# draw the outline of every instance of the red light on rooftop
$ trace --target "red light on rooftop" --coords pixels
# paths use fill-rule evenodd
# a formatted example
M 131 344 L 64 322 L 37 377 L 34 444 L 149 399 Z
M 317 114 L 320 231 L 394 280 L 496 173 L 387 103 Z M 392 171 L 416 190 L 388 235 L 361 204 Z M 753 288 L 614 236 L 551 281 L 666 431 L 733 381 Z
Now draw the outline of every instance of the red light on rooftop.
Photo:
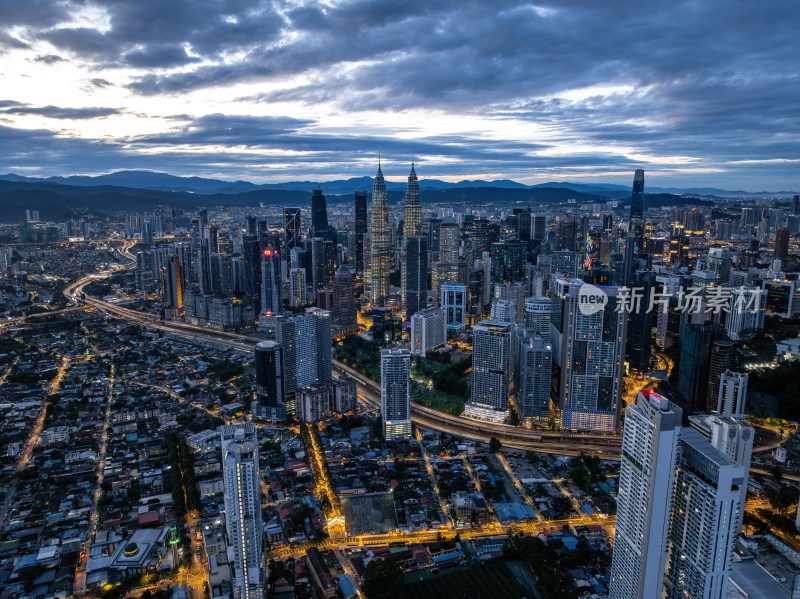
M 271 256 L 272 254 L 272 250 L 267 249 L 265 250 L 264 251 L 264 255 L 267 256 Z

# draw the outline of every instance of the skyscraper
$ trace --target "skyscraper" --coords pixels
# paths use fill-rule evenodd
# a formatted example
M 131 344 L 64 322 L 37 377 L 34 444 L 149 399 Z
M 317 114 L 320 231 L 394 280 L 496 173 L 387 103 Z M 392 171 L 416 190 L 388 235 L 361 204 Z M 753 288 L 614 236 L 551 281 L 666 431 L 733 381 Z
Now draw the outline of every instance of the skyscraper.
M 445 322 L 448 328 L 451 333 L 456 333 L 462 330 L 466 323 L 467 295 L 467 287 L 461 284 L 452 282 L 447 282 L 441 285 L 441 306 L 445 313 Z
M 716 285 L 728 282 L 731 266 L 731 257 L 729 248 L 710 248 L 708 252 L 707 263 L 707 270 L 714 272 Z
M 359 276 L 364 273 L 364 236 L 367 232 L 367 191 L 356 191 L 354 196 L 355 202 L 355 252 L 356 272 Z
M 516 391 L 516 406 L 521 423 L 525 426 L 548 424 L 550 415 L 550 395 L 552 368 L 552 347 L 541 335 L 534 333 L 532 329 L 518 328 L 514 331 L 521 334 L 516 345 L 516 349 L 514 374 Z
M 276 318 L 276 341 L 282 346 L 284 363 L 284 388 L 286 399 L 287 414 L 294 415 L 296 406 L 296 390 L 317 383 L 328 383 L 331 379 L 331 312 L 309 307 L 303 314 L 281 315 Z
M 164 302 L 165 312 L 168 318 L 183 317 L 185 312 L 183 302 L 183 292 L 184 280 L 179 256 L 174 256 L 168 259 L 167 265 L 165 270 L 164 289 Z
M 261 299 L 261 311 L 269 314 L 277 314 L 281 312 L 283 308 L 283 292 L 281 272 L 281 264 L 277 241 L 276 239 L 273 243 L 263 249 L 262 254 Z
M 744 419 L 745 411 L 745 407 L 748 383 L 748 374 L 729 370 L 725 370 L 722 374 L 719 385 L 716 413 L 720 415 L 726 415 Z
M 644 247 L 643 239 L 644 235 L 644 205 L 643 201 L 644 189 L 644 171 L 638 168 L 635 172 L 632 190 L 630 216 L 630 230 L 635 233 L 637 251 L 642 251 Z
M 774 255 L 774 259 L 783 260 L 788 257 L 789 242 L 790 234 L 788 229 L 784 227 L 777 229 L 775 238 Z
M 531 328 L 536 333 L 542 336 L 545 340 L 549 340 L 550 328 L 551 299 L 547 297 L 542 296 L 540 297 L 530 297 L 526 299 L 525 308 L 524 324 L 526 328 Z
M 404 302 L 406 310 L 406 317 L 410 318 L 414 313 L 427 307 L 428 297 L 427 289 L 428 273 L 428 236 L 412 236 L 406 237 L 404 263 L 405 267 L 403 274 Z
M 291 268 L 289 271 L 289 303 L 291 307 L 304 307 L 308 302 L 307 297 L 306 272 L 304 268 Z
M 258 343 L 255 347 L 255 356 L 254 361 L 256 384 L 256 400 L 252 410 L 255 416 L 274 422 L 284 422 L 286 415 L 283 368 L 284 370 L 283 351 L 280 345 L 276 341 L 267 340 Z
M 411 353 L 424 358 L 427 352 L 444 346 L 447 341 L 447 330 L 444 309 L 433 307 L 416 312 L 411 318 L 410 349 Z
M 653 316 L 652 311 L 647 310 L 651 296 L 656 290 L 656 271 L 644 271 L 640 270 L 633 273 L 631 280 L 631 286 L 641 290 L 642 298 L 642 308 L 638 310 L 632 310 L 629 315 L 627 329 L 626 353 L 630 368 L 637 372 L 645 372 L 649 367 L 651 352 L 651 348 Z
M 404 236 L 409 237 L 422 235 L 421 222 L 421 214 L 420 191 L 418 180 L 413 163 L 408 178 L 405 195 L 404 210 Z
M 284 210 L 284 226 L 286 243 L 286 247 L 290 249 L 297 247 L 301 244 L 301 227 L 302 223 L 301 218 L 301 209 L 297 207 L 286 207 Z
M 521 282 L 525 280 L 526 272 L 526 263 L 527 249 L 523 241 L 513 240 L 492 243 L 491 250 L 491 284 Z
M 480 410 L 487 408 L 496 412 L 499 419 L 504 419 L 507 414 L 510 385 L 511 364 L 510 347 L 510 323 L 492 320 L 484 320 L 473 326 L 472 389 L 471 404 L 477 405 Z
M 626 409 L 617 504 L 617 519 L 610 589 L 611 599 L 650 597 L 673 599 L 723 599 L 726 595 L 734 539 L 737 532 L 738 513 L 745 508 L 741 503 L 746 482 L 746 468 L 720 450 L 728 442 L 720 442 L 717 447 L 695 428 L 681 428 L 681 409 L 653 391 L 641 391 L 635 404 Z M 723 428 L 712 423 L 708 430 L 716 428 L 715 438 L 728 437 Z
M 382 308 L 389 293 L 390 247 L 390 235 L 388 213 L 388 195 L 380 163 L 375 178 L 373 190 L 370 233 L 370 299 L 373 306 Z
M 383 433 L 385 441 L 394 441 L 410 439 L 412 434 L 412 426 L 410 414 L 410 379 L 411 353 L 406 349 L 381 349 L 381 411 L 383 426 Z
M 718 403 L 720 384 L 723 375 L 726 371 L 734 368 L 736 359 L 736 349 L 734 343 L 725 339 L 718 339 L 712 344 L 710 353 L 706 400 L 706 412 L 716 412 Z
M 438 298 L 443 283 L 455 282 L 458 280 L 458 269 L 460 258 L 461 231 L 458 224 L 452 217 L 439 222 L 438 229 L 439 259 L 432 270 L 432 290 L 434 297 Z
M 661 598 L 666 562 L 666 548 L 673 490 L 679 453 L 679 444 L 682 409 L 656 393 L 645 391 L 639 393 L 636 403 L 626 408 L 617 503 L 617 516 L 611 572 L 610 595 L 611 599 L 641 599 L 646 597 Z
M 577 225 L 575 217 L 564 214 L 556 220 L 554 251 L 559 251 L 568 250 L 574 252 L 577 248 Z
M 235 599 L 262 599 L 263 583 L 261 573 L 262 546 L 263 532 L 261 510 L 261 495 L 257 432 L 254 423 L 236 425 L 225 425 L 220 427 L 226 528 L 229 542 L 233 549 L 235 568 L 233 584 Z
M 627 315 L 623 310 L 617 311 L 618 287 L 597 288 L 580 280 L 563 277 L 551 281 L 552 313 L 550 327 L 550 342 L 553 346 L 553 362 L 559 373 L 558 395 L 561 407 L 561 423 L 564 428 L 609 431 L 617 430 L 622 394 L 622 369 L 624 361 Z
M 329 229 L 326 199 L 321 189 L 318 187 L 312 191 L 311 206 L 311 215 L 313 232 L 312 236 L 322 237 L 324 239 L 331 239 Z
M 679 370 L 677 391 L 688 403 L 694 411 L 702 411 L 706 409 L 706 402 L 708 387 L 708 381 L 709 358 L 713 341 L 720 335 L 716 327 L 693 324 L 686 324 L 681 331 L 681 353 L 678 365 Z
M 726 597 L 734 540 L 738 532 L 738 512 L 745 509 L 741 502 L 741 490 L 746 484 L 744 468 L 719 451 L 696 430 L 684 428 L 681 432 L 680 455 L 672 499 L 669 534 L 668 539 L 664 597 L 668 599 L 700 598 L 722 599 Z
M 407 318 L 420 309 L 425 308 L 425 304 L 420 305 L 420 293 L 426 295 L 427 283 L 427 242 L 422 239 L 420 194 L 418 180 L 413 161 L 405 192 L 402 250 L 401 263 L 401 295 Z
M 355 301 L 354 277 L 346 265 L 341 265 L 336 273 L 333 288 L 333 299 L 332 322 L 338 327 L 340 331 L 358 331 L 357 315 Z
M 751 287 L 741 286 L 731 288 L 730 312 L 728 312 L 725 324 L 726 332 L 729 338 L 734 341 L 750 339 L 760 330 L 764 328 L 764 322 L 767 297 L 766 292 L 758 287 Z
M 262 263 L 261 265 L 262 251 L 258 239 L 253 236 L 244 236 L 242 244 L 242 249 L 245 265 L 245 290 L 248 300 L 251 305 L 255 306 L 257 310 L 261 308 L 261 291 Z

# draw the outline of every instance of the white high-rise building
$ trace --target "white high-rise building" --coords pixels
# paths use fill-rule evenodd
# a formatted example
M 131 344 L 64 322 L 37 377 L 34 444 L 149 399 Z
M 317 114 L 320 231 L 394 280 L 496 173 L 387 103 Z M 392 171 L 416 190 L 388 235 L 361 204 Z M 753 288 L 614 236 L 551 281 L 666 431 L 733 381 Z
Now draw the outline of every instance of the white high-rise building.
M 705 437 L 715 449 L 742 467 L 744 475 L 744 481 L 739 490 L 739 501 L 741 506 L 745 506 L 754 438 L 755 434 L 753 427 L 743 418 L 726 415 L 694 415 L 689 417 L 691 427 Z M 742 509 L 737 512 L 736 522 L 734 527 L 737 533 L 741 530 L 744 510 Z
M 519 282 L 515 283 L 502 283 L 494 285 L 494 296 L 496 300 L 503 299 L 513 301 L 513 317 L 512 321 L 516 324 L 523 324 L 525 319 L 526 299 L 528 293 L 528 287 L 526 283 Z
M 290 307 L 303 307 L 308 303 L 307 299 L 306 276 L 306 272 L 304 268 L 291 268 L 289 271 L 290 303 Z
M 690 417 L 692 428 L 680 428 L 681 409 L 650 390 L 639 393 L 636 404 L 627 408 L 622 450 L 615 540 L 611 574 L 610 597 L 617 599 L 648 597 L 667 599 L 725 599 L 734 540 L 740 528 L 747 483 L 747 468 L 738 461 L 749 461 L 747 444 L 753 445 L 746 422 L 727 416 Z
M 575 278 L 559 277 L 551 280 L 552 307 L 549 340 L 553 347 L 553 363 L 560 368 L 558 395 L 561 408 L 561 424 L 563 428 L 604 431 L 616 431 L 622 398 L 623 366 L 628 312 L 616 309 L 621 287 L 595 287 Z
M 490 319 L 496 321 L 505 322 L 513 324 L 515 320 L 515 310 L 516 308 L 513 300 L 505 299 L 494 299 L 491 306 Z
M 720 415 L 726 415 L 740 418 L 744 418 L 749 374 L 727 370 L 721 375 L 716 413 Z
M 410 439 L 412 434 L 412 425 L 410 413 L 410 380 L 411 352 L 406 349 L 381 349 L 381 410 L 384 440 L 391 441 Z
M 550 298 L 542 296 L 528 297 L 525 303 L 525 312 L 524 323 L 526 328 L 530 328 L 547 340 L 549 339 L 550 329 L 550 316 L 552 305 Z
M 641 599 L 646 597 L 661 598 L 666 564 L 666 551 L 672 492 L 676 475 L 682 409 L 656 393 L 639 392 L 636 403 L 627 407 L 622 446 L 622 453 L 617 501 L 617 516 L 612 563 L 610 593 L 611 599 Z
M 224 492 L 225 517 L 228 540 L 234 554 L 235 572 L 233 583 L 235 599 L 262 599 L 263 592 L 262 563 L 262 547 L 263 530 L 261 512 L 261 494 L 257 436 L 255 424 L 250 423 L 237 425 L 225 425 L 220 427 Z
M 422 357 L 429 351 L 445 346 L 447 339 L 447 326 L 445 320 L 445 310 L 433 307 L 416 312 L 411 318 L 410 350 L 412 354 Z
M 752 338 L 758 331 L 763 329 L 767 298 L 766 291 L 756 287 L 739 286 L 731 289 L 730 309 L 727 315 L 725 327 L 728 337 L 735 342 Z
M 507 417 L 510 388 L 511 364 L 511 326 L 509 322 L 492 320 L 482 320 L 473 327 L 472 396 L 465 409 L 465 414 L 481 417 L 477 411 L 470 414 L 470 410 L 474 405 L 479 411 L 488 408 L 497 412 L 498 420 Z
M 739 512 L 745 508 L 741 503 L 741 489 L 747 485 L 743 467 L 721 453 L 697 431 L 684 428 L 681 432 L 680 457 L 673 493 L 664 590 L 664 599 L 726 599 L 734 541 L 739 531 Z

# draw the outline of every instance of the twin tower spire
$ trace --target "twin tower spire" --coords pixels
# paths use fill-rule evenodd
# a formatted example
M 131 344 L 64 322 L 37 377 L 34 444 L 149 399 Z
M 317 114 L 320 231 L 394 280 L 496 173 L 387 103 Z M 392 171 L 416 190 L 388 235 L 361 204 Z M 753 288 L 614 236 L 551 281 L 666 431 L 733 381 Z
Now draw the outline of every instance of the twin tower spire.
M 372 305 L 378 307 L 383 307 L 389 295 L 389 275 L 391 267 L 391 240 L 388 205 L 388 195 L 379 157 L 378 169 L 374 180 L 370 226 L 370 266 L 369 289 Z M 404 212 L 404 237 L 421 235 L 421 208 L 419 186 L 413 159 L 406 189 Z

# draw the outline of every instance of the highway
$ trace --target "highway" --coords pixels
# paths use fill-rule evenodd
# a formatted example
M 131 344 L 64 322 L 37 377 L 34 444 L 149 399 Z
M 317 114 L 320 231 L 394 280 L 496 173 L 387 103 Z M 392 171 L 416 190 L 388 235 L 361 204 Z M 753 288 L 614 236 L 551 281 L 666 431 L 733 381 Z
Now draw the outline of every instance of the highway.
M 531 429 L 487 422 L 443 413 L 412 402 L 411 411 L 412 421 L 421 427 L 472 440 L 488 443 L 491 437 L 495 437 L 507 448 L 557 453 L 567 455 L 590 454 L 605 459 L 619 460 L 621 445 L 621 434 L 593 433 Z M 164 320 L 155 315 L 136 311 L 91 297 L 80 298 L 83 287 L 91 280 L 104 275 L 97 273 L 73 283 L 64 292 L 67 298 L 76 304 L 83 302 L 120 319 L 139 324 L 144 327 L 162 332 L 170 336 L 200 343 L 206 343 L 251 354 L 255 344 L 263 339 L 259 337 L 239 334 L 190 324 Z M 339 361 L 333 360 L 332 369 L 339 374 L 346 374 L 356 379 L 359 387 L 359 399 L 371 409 L 380 408 L 380 389 L 378 384 Z M 769 451 L 772 447 L 771 443 L 767 448 L 757 447 L 753 451 Z
M 522 450 L 549 451 L 570 455 L 576 455 L 582 452 L 608 459 L 618 459 L 621 445 L 621 436 L 612 434 L 580 433 L 536 430 L 486 422 L 445 414 L 418 404 L 412 404 L 412 420 L 422 427 L 482 442 L 488 442 L 494 435 L 507 447 Z M 223 331 L 184 323 L 165 321 L 154 315 L 136 311 L 91 297 L 80 298 L 84 286 L 102 274 L 96 273 L 71 284 L 64 292 L 68 299 L 77 304 L 82 301 L 115 317 L 170 335 L 198 342 L 210 342 L 215 345 L 249 353 L 253 352 L 254 347 L 262 338 Z M 333 368 L 356 379 L 359 385 L 359 398 L 371 408 L 379 407 L 380 389 L 376 383 L 338 361 L 333 360 Z

